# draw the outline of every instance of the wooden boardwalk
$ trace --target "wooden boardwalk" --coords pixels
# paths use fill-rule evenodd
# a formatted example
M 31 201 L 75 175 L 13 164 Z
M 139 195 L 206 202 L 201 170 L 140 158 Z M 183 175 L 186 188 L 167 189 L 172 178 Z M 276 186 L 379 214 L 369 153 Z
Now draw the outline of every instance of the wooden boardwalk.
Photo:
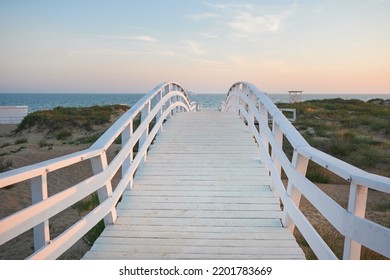
M 118 218 L 115 224 L 107 226 L 84 259 L 304 259 L 304 255 L 292 234 L 280 224 L 281 210 L 278 201 L 269 186 L 270 179 L 259 159 L 257 147 L 241 119 L 236 115 L 218 112 L 198 112 L 177 114 L 167 122 L 151 148 L 147 159 L 136 173 L 133 190 L 126 190 L 117 208 Z

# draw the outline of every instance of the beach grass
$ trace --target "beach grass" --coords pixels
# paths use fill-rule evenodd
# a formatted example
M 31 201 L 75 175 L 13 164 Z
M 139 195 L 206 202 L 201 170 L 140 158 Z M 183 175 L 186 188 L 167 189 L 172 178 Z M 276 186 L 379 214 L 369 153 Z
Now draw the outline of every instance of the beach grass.
M 390 166 L 390 106 L 385 102 L 378 100 L 365 101 L 359 100 L 347 100 L 336 98 L 334 99 L 313 100 L 297 103 L 277 103 L 278 108 L 295 108 L 297 111 L 297 119 L 293 124 L 297 129 L 313 147 L 358 167 L 385 176 L 390 176 L 390 171 L 388 167 Z
M 28 114 L 18 126 L 17 128 L 17 132 L 30 128 L 35 127 L 41 130 L 47 130 L 50 132 L 56 132 L 60 134 L 60 137 L 68 137 L 70 132 L 66 133 L 63 132 L 76 129 L 82 129 L 88 131 L 93 130 L 93 127 L 107 123 L 111 120 L 112 115 L 121 112 L 126 111 L 130 108 L 125 105 L 107 105 L 103 106 L 79 107 L 58 107 L 48 110 L 38 111 Z
M 297 112 L 297 119 L 293 124 L 311 146 L 362 169 L 377 174 L 390 177 L 390 107 L 388 103 L 380 100 L 374 100 L 366 102 L 359 100 L 345 100 L 337 98 L 335 99 L 313 100 L 296 103 L 280 103 L 276 105 L 280 108 L 295 108 Z M 334 228 L 321 215 L 309 202 L 305 201 L 301 209 L 323 239 L 338 258 L 343 258 L 344 237 Z M 390 210 L 390 204 L 385 196 L 381 196 L 373 190 L 369 196 L 366 214 L 367 218 L 388 227 L 388 214 Z M 326 186 L 349 183 L 313 162 L 309 162 L 306 177 L 316 183 L 321 183 Z M 294 233 L 298 243 L 304 251 L 307 259 L 318 259 L 297 228 Z M 336 187 L 334 191 L 327 194 L 345 208 L 348 202 L 348 191 L 341 195 L 341 187 Z M 362 246 L 361 259 L 386 259 L 385 257 Z M 373 200 L 369 200 L 373 195 L 379 196 Z M 324 186 L 325 190 L 330 188 Z

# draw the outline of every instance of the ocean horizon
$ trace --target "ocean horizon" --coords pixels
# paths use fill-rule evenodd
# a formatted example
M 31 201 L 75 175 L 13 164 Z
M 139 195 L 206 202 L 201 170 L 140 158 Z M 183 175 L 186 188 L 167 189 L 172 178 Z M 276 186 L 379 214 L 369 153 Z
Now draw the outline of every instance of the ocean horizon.
M 85 107 L 99 105 L 124 104 L 129 106 L 133 105 L 146 94 L 136 93 L 76 93 L 0 93 L 0 106 L 28 106 L 30 113 L 35 111 L 52 109 L 59 106 L 66 107 Z M 302 101 L 324 99 L 338 98 L 347 99 L 357 99 L 365 101 L 377 98 L 386 99 L 390 99 L 390 94 L 355 94 L 351 93 L 345 94 L 309 94 L 302 93 Z M 193 93 L 189 95 L 191 100 L 200 103 L 201 108 L 209 110 L 217 110 L 219 106 L 226 98 L 226 93 Z M 289 93 L 283 94 L 267 94 L 274 103 L 282 102 L 289 102 Z

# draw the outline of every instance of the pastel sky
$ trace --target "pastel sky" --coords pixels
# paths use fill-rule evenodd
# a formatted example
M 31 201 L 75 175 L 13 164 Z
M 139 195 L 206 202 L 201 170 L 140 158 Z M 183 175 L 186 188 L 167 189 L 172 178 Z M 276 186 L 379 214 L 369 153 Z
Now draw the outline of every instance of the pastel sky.
M 234 81 L 249 81 L 268 93 L 285 93 L 291 89 L 303 90 L 308 93 L 390 93 L 390 0 L 294 0 L 269 1 L 167 0 L 106 0 L 0 0 L 0 92 L 70 92 L 84 92 L 93 93 L 108 92 L 142 93 L 150 90 L 159 83 L 165 81 L 175 81 L 192 91 L 225 93 Z

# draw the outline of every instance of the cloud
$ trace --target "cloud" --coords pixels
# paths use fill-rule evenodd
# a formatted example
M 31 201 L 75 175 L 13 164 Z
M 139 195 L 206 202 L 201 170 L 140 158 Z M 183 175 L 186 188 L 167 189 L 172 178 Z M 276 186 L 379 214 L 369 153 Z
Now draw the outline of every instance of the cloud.
M 97 37 L 101 39 L 124 40 L 137 41 L 141 42 L 154 43 L 155 43 L 159 41 L 155 38 L 148 35 L 127 36 L 119 35 L 101 35 Z
M 244 38 L 253 41 L 261 34 L 275 34 L 282 30 L 288 17 L 296 10 L 297 6 L 295 3 L 288 5 L 278 5 L 274 4 L 268 5 L 264 5 L 252 3 L 216 2 L 211 3 L 209 2 L 203 2 L 212 9 L 217 9 L 219 17 L 218 16 L 217 26 L 222 26 L 227 27 L 230 31 L 230 35 L 237 38 Z
M 204 32 L 200 34 L 206 38 L 211 39 L 215 39 L 219 37 L 218 35 L 212 33 Z
M 206 12 L 207 13 L 204 13 L 188 15 L 186 17 L 192 20 L 196 21 L 200 21 L 209 19 L 218 18 L 219 16 L 218 14 Z
M 254 8 L 254 4 L 250 3 L 227 3 L 218 2 L 213 3 L 209 2 L 203 2 L 207 5 L 214 8 L 221 9 L 234 9 L 238 10 L 245 9 L 252 9 Z
M 206 52 L 206 50 L 202 49 L 200 45 L 196 42 L 191 40 L 186 40 L 182 41 L 187 48 L 191 51 L 197 55 L 204 55 Z
M 123 49 L 103 48 L 88 48 L 86 49 L 81 49 L 75 50 L 68 52 L 69 56 L 122 56 L 135 55 L 139 53 L 129 50 Z
M 144 42 L 154 43 L 158 42 L 158 40 L 150 36 L 144 35 L 138 35 L 140 36 L 135 36 L 131 38 L 134 40 Z
M 281 16 L 273 15 L 256 16 L 250 13 L 242 12 L 235 15 L 231 22 L 228 22 L 227 25 L 233 29 L 236 34 L 245 36 L 252 35 L 260 33 L 276 33 L 280 28 L 282 18 Z

